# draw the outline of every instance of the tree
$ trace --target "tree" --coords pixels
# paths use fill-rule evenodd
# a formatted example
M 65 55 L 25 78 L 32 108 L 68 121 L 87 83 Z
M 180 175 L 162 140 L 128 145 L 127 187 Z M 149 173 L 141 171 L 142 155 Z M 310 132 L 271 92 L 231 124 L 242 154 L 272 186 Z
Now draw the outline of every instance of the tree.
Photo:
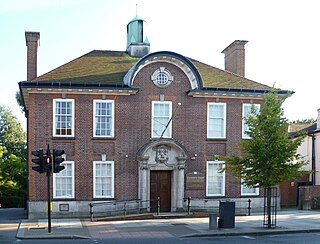
M 284 118 L 283 113 L 282 104 L 286 98 L 279 97 L 276 90 L 273 89 L 265 96 L 263 105 L 260 112 L 256 112 L 253 106 L 249 115 L 245 120 L 249 127 L 248 134 L 252 139 L 242 141 L 240 145 L 241 156 L 236 156 L 226 159 L 226 169 L 233 175 L 242 179 L 242 183 L 249 187 L 260 187 L 266 189 L 267 195 L 268 228 L 271 228 L 271 189 L 276 186 L 285 181 L 294 180 L 307 173 L 300 169 L 306 164 L 296 153 L 297 148 L 301 144 L 303 137 L 301 136 L 293 139 L 288 137 L 288 121 Z
M 312 118 L 308 119 L 303 119 L 295 120 L 289 123 L 297 124 L 301 124 L 299 123 L 306 124 L 312 124 L 316 122 L 316 120 Z
M 20 91 L 17 91 L 16 94 L 16 100 L 22 112 L 24 113 L 26 112 L 25 109 L 22 95 L 21 95 Z
M 25 195 L 26 191 L 27 167 L 26 160 L 27 156 L 26 143 L 26 136 L 20 124 L 17 120 L 15 116 L 13 116 L 12 111 L 4 106 L 0 106 L 0 196 L 21 196 Z
M 26 146 L 26 135 L 16 117 L 12 113 L 12 111 L 4 106 L 0 106 L 0 144 L 3 148 L 3 152 L 2 158 L 6 160 L 9 156 L 11 154 L 15 155 L 19 157 L 24 161 L 26 161 L 26 153 L 27 155 Z

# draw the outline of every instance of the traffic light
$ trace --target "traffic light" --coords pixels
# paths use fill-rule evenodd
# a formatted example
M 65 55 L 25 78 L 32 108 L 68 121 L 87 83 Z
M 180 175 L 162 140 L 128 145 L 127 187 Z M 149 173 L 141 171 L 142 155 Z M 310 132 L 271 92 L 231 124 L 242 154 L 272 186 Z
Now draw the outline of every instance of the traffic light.
M 46 155 L 44 155 L 44 171 L 48 173 L 51 173 L 52 171 L 52 160 L 49 144 L 47 146 Z
M 60 165 L 64 160 L 64 158 L 60 157 L 64 154 L 65 154 L 64 150 L 53 150 L 53 173 L 58 173 L 66 167 Z
M 46 154 L 48 155 L 44 157 L 44 171 L 48 173 L 51 173 L 52 169 L 52 159 L 50 155 L 51 154 Z
M 36 150 L 31 152 L 33 156 L 37 157 L 38 158 L 33 158 L 32 161 L 34 163 L 39 165 L 37 166 L 33 166 L 32 169 L 40 173 L 44 173 L 44 164 L 43 151 L 41 148 L 40 150 Z

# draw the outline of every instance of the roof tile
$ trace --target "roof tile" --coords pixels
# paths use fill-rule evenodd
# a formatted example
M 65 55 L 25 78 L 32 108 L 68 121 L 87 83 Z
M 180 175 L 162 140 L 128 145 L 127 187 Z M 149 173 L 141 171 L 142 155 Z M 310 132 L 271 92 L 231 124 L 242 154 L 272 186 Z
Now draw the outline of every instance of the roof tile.
M 104 83 L 112 85 L 121 85 L 123 81 L 123 78 L 128 71 L 139 59 L 131 57 L 125 52 L 119 51 L 106 51 L 94 50 L 51 71 L 32 80 L 32 82 L 44 82 L 75 83 L 79 84 L 80 83 L 90 84 L 97 83 Z M 269 90 L 270 87 L 223 70 L 211 66 L 200 62 L 196 60 L 190 59 L 190 60 L 197 68 L 202 78 L 204 88 L 222 88 L 258 90 Z

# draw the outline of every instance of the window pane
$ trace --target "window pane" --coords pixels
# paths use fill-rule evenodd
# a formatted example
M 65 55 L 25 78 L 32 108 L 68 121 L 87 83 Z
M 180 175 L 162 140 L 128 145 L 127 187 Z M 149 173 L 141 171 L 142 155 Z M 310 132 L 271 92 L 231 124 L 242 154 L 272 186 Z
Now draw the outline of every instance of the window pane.
M 112 136 L 113 134 L 113 103 L 111 102 L 96 102 L 95 117 L 95 136 Z
M 224 195 L 224 183 L 225 185 L 224 178 L 224 172 L 220 172 L 223 166 L 223 162 L 210 162 L 206 165 L 208 165 L 207 172 L 207 195 Z
M 207 124 L 208 128 L 208 137 L 211 138 L 224 138 L 225 136 L 225 105 L 223 104 L 209 104 L 208 109 L 208 120 Z
M 56 106 L 54 119 L 55 117 L 55 135 L 72 135 L 73 115 L 72 106 L 73 108 L 73 102 L 71 101 L 55 101 L 55 106 Z
M 113 164 L 110 162 L 95 162 L 95 197 L 114 197 L 112 196 L 113 188 L 112 190 L 113 176 Z
M 56 174 L 55 175 L 55 197 L 58 198 L 69 198 L 73 197 L 73 170 L 72 163 L 62 163 L 61 165 L 65 166 L 65 169 Z
M 153 126 L 152 136 L 155 137 L 160 137 L 163 132 L 165 129 L 169 121 L 171 116 L 171 112 L 170 110 L 171 108 L 169 103 L 164 103 L 158 102 L 160 103 L 153 103 L 153 116 L 152 120 Z M 167 138 L 171 136 L 170 126 L 168 126 L 168 127 L 162 136 Z
M 249 127 L 245 122 L 245 118 L 248 117 L 251 111 L 252 106 L 254 106 L 254 110 L 257 112 L 259 112 L 260 108 L 260 105 L 258 104 L 243 104 L 243 116 L 242 127 L 243 131 L 242 132 L 242 136 L 245 138 L 250 138 L 248 134 L 247 133 L 248 129 L 249 131 Z

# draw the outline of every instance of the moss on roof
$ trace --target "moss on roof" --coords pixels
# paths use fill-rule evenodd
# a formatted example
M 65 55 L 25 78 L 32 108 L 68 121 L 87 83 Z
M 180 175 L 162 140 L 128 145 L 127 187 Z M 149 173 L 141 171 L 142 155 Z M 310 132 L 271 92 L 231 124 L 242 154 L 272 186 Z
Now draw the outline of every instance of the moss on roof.
M 32 81 L 45 82 L 76 83 L 84 83 L 88 84 L 99 83 L 103 83 L 113 85 L 123 85 L 123 78 L 128 71 L 139 59 L 130 57 L 126 52 L 116 51 L 103 51 L 95 50 L 76 59 L 32 80 Z M 220 69 L 211 66 L 192 59 L 189 59 L 197 68 L 202 78 L 204 88 L 222 88 L 258 90 L 269 90 L 270 87 Z
M 85 83 L 89 84 L 96 83 L 122 84 L 123 78 L 127 72 L 138 60 L 138 59 L 130 57 L 129 55 L 124 52 L 114 51 L 101 51 L 95 50 L 78 58 L 49 72 L 34 79 L 33 81 L 49 82 L 72 83 Z
M 190 59 L 199 71 L 202 78 L 203 83 L 203 87 L 210 88 L 221 88 L 242 89 L 263 90 L 269 90 L 270 87 L 248 79 L 243 77 L 211 66 L 200 62 L 195 60 Z

